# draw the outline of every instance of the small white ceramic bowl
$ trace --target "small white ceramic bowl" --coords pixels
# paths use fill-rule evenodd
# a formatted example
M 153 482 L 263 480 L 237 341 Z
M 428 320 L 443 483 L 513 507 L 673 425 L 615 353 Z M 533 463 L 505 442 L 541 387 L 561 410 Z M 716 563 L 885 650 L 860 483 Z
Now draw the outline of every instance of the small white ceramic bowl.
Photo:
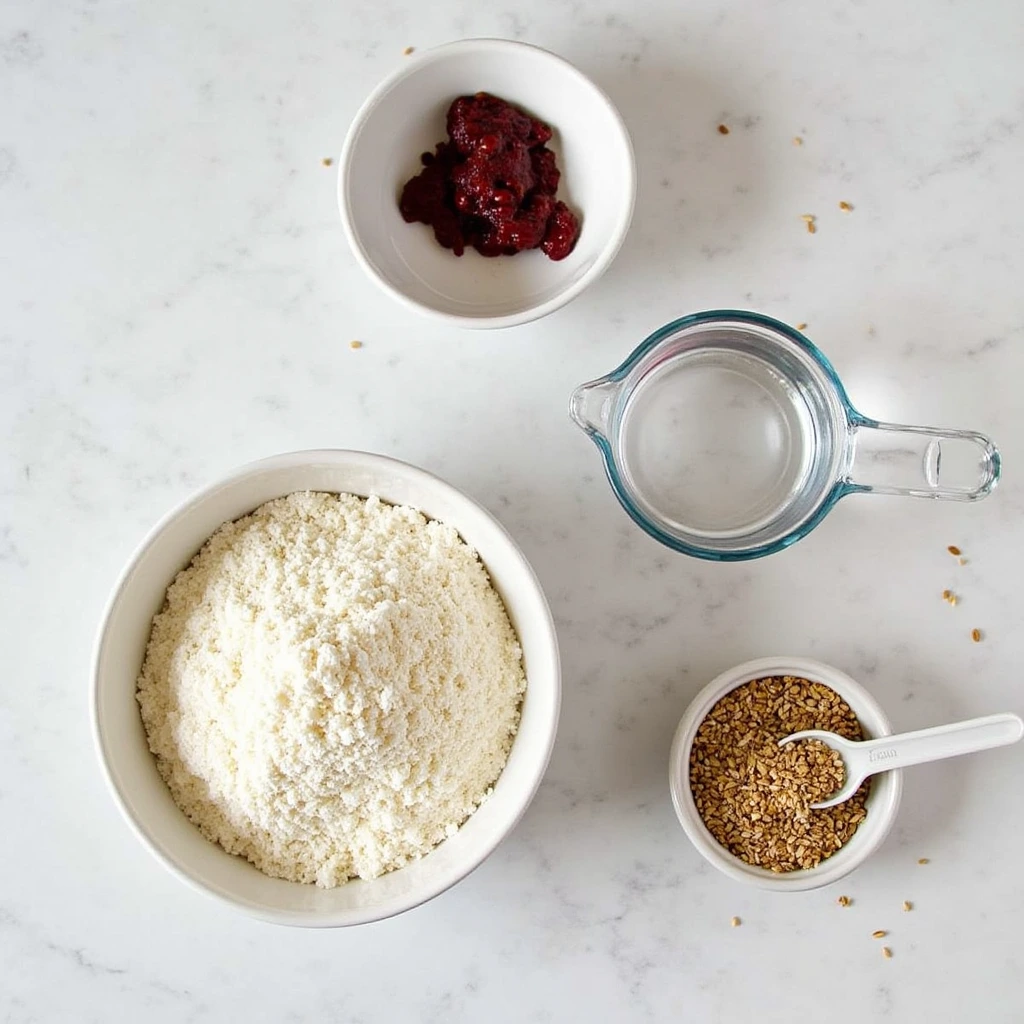
M 687 709 L 677 729 L 670 754 L 669 780 L 673 803 L 678 817 L 687 835 L 707 861 L 732 878 L 765 889 L 788 892 L 818 888 L 839 880 L 864 862 L 881 844 L 895 821 L 902 789 L 902 773 L 896 770 L 874 775 L 866 807 L 867 815 L 847 844 L 815 868 L 779 874 L 745 863 L 717 842 L 703 823 L 692 796 L 689 778 L 689 762 L 692 743 L 699 726 L 713 706 L 730 691 L 752 680 L 770 676 L 792 675 L 823 683 L 839 693 L 857 716 L 868 738 L 892 734 L 891 726 L 882 708 L 865 689 L 846 674 L 826 664 L 807 659 L 784 657 L 770 657 L 747 662 L 721 674 L 700 691 Z
M 622 244 L 631 219 L 635 192 L 635 165 L 629 134 L 608 97 L 570 63 L 538 47 L 504 40 L 476 39 L 451 43 L 410 57 L 370 95 L 351 124 L 340 159 L 339 202 L 343 224 L 354 253 L 366 272 L 393 297 L 422 312 L 467 328 L 505 328 L 539 318 L 566 304 L 603 274 Z M 485 258 L 469 248 L 461 258 L 437 244 L 430 226 L 404 223 L 397 206 L 404 183 L 421 170 L 420 156 L 446 138 L 446 111 L 455 97 L 489 91 L 548 123 L 555 133 L 551 144 L 563 174 L 557 195 L 581 216 L 582 230 L 573 253 L 555 263 L 537 249 L 510 257 Z
M 502 526 L 481 507 L 452 486 L 418 468 L 382 456 L 352 451 L 329 450 L 290 453 L 247 465 L 199 492 L 165 517 L 150 532 L 118 580 L 103 620 L 94 654 L 92 708 L 95 741 L 112 793 L 136 835 L 165 866 L 187 883 L 233 907 L 274 923 L 326 927 L 357 924 L 389 917 L 429 900 L 465 877 L 485 859 L 518 822 L 540 784 L 554 742 L 560 703 L 560 669 L 555 629 L 543 592 L 529 564 Z M 505 604 L 523 649 L 527 683 L 521 723 L 507 763 L 491 795 L 455 835 L 417 862 L 372 881 L 356 880 L 329 890 L 268 877 L 245 861 L 204 838 L 174 803 L 150 753 L 134 693 L 153 616 L 161 607 L 167 586 L 217 528 L 272 499 L 306 489 L 379 496 L 390 503 L 413 505 L 426 515 L 451 525 L 477 550 Z

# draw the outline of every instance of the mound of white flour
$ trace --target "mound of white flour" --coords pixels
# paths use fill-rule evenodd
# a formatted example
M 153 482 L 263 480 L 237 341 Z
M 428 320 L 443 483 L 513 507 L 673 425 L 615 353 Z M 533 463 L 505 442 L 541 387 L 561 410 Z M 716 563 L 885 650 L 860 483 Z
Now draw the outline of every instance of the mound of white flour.
M 525 681 L 519 646 L 503 605 L 475 553 L 452 529 L 413 510 L 347 495 L 298 493 L 268 503 L 243 519 L 221 527 L 171 585 L 152 629 L 137 694 L 150 746 L 175 801 L 206 836 L 275 877 L 332 887 L 356 876 L 370 879 L 420 857 L 454 832 L 488 794 L 506 761 L 518 723 Z

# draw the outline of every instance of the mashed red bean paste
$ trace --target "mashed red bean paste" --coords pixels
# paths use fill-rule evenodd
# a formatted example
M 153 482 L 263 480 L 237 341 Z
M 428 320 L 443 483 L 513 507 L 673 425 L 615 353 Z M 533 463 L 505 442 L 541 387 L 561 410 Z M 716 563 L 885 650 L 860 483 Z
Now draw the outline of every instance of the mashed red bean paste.
M 540 248 L 552 261 L 566 258 L 575 246 L 580 230 L 579 220 L 565 203 L 555 198 L 560 177 L 555 155 L 546 145 L 553 135 L 548 125 L 525 114 L 498 97 L 483 92 L 457 98 L 447 112 L 448 141 L 437 144 L 435 152 L 422 154 L 423 170 L 405 184 L 398 206 L 405 221 L 431 225 L 438 243 L 460 257 L 468 244 L 485 256 L 513 255 L 527 249 Z

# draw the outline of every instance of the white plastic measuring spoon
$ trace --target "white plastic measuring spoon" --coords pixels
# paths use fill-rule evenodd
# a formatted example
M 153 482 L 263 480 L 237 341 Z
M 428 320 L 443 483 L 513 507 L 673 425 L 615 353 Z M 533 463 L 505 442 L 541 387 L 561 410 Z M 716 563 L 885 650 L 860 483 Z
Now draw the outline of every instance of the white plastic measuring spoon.
M 825 730 L 807 730 L 794 733 L 779 741 L 780 745 L 804 739 L 817 739 L 841 754 L 846 776 L 842 787 L 828 800 L 810 805 L 812 809 L 825 809 L 851 798 L 866 777 L 884 771 L 947 758 L 1017 742 L 1024 736 L 1024 721 L 1016 714 L 1002 713 L 951 724 L 863 741 L 853 741 Z

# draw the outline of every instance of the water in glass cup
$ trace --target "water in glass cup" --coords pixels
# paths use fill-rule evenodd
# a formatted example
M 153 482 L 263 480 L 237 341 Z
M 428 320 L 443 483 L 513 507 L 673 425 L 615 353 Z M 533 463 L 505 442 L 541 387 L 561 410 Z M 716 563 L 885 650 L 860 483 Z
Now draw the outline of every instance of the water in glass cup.
M 775 552 L 806 535 L 841 496 L 853 492 L 895 494 L 969 501 L 986 496 L 998 480 L 1001 457 L 992 442 L 981 433 L 882 423 L 862 415 L 852 406 L 833 367 L 814 345 L 790 326 L 753 312 L 712 311 L 681 318 L 656 331 L 613 372 L 574 390 L 570 414 L 600 448 L 611 485 L 627 513 L 652 536 L 676 550 L 709 559 L 730 560 L 757 557 Z

